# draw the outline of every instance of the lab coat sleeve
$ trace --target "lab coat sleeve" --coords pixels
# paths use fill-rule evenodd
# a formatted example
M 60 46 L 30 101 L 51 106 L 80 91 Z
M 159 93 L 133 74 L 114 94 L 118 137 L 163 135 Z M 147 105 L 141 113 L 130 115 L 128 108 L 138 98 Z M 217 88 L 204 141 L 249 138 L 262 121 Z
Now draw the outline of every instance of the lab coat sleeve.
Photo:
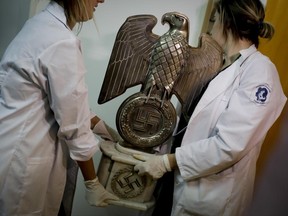
M 66 143 L 69 149 L 71 158 L 75 160 L 82 161 L 89 160 L 98 149 L 98 141 L 95 137 L 90 129 L 90 113 L 87 88 L 85 82 L 85 68 L 81 52 L 80 42 L 77 38 L 73 38 L 64 40 L 63 40 L 45 50 L 39 57 L 39 67 L 41 67 L 47 80 L 44 87 L 48 96 L 50 107 L 53 110 L 55 118 L 59 126 L 58 137 Z
M 221 113 L 213 129 L 210 137 L 189 143 L 189 139 L 187 144 L 176 149 L 176 159 L 182 178 L 188 180 L 210 175 L 220 172 L 232 166 L 248 153 L 256 145 L 261 144 L 267 132 L 274 122 L 279 116 L 286 101 L 286 97 L 283 93 L 279 80 L 277 72 L 273 64 L 268 61 L 259 61 L 252 64 L 246 68 L 240 80 L 239 85 L 233 92 L 227 105 Z M 267 90 L 266 100 L 261 102 L 257 96 L 260 97 L 259 88 Z M 188 125 L 186 133 L 190 133 Z

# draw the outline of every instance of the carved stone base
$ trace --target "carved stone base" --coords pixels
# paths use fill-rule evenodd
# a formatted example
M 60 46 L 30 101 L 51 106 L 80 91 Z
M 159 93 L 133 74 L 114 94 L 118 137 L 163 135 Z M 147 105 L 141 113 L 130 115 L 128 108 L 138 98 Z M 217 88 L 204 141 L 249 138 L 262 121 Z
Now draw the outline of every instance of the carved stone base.
M 109 141 L 105 141 L 100 144 L 100 148 L 103 154 L 99 165 L 97 174 L 100 182 L 110 193 L 114 194 L 121 199 L 118 201 L 111 201 L 110 204 L 123 206 L 144 211 L 148 209 L 154 205 L 153 192 L 155 188 L 157 181 L 153 180 L 149 177 L 145 176 L 139 176 L 133 169 L 134 165 L 136 165 L 139 161 L 135 159 L 132 155 L 135 154 L 149 154 L 143 152 L 127 148 Z

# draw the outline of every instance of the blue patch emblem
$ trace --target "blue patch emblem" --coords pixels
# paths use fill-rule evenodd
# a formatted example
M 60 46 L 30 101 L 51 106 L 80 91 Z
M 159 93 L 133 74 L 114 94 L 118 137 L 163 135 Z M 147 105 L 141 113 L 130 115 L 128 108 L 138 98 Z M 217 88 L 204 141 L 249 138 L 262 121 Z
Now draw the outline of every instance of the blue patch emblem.
M 254 98 L 254 101 L 260 104 L 265 104 L 268 100 L 270 94 L 270 90 L 266 85 L 263 85 L 256 87 Z

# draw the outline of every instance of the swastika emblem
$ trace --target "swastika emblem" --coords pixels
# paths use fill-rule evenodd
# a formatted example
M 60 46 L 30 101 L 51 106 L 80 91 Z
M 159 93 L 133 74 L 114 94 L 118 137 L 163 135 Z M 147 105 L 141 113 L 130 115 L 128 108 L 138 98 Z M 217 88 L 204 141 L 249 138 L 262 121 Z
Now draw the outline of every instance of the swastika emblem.
M 146 181 L 145 177 L 140 176 L 131 169 L 130 168 L 126 168 L 124 169 L 118 170 L 113 177 L 111 181 L 111 187 L 113 191 L 119 198 L 123 198 L 125 199 L 129 198 L 133 198 L 141 194 L 144 190 L 146 186 Z
M 134 117 L 134 121 L 132 121 L 132 126 L 135 133 L 143 133 L 151 135 L 153 135 L 158 132 L 159 129 L 162 123 L 161 118 L 161 114 L 154 109 L 147 109 L 147 107 L 143 108 L 144 107 L 140 107 L 136 109 L 135 109 L 134 113 L 135 113 Z
M 117 113 L 116 122 L 117 128 L 119 133 L 126 142 L 137 147 L 143 148 L 147 148 L 156 146 L 163 143 L 166 139 L 170 137 L 174 129 L 176 122 L 176 113 L 173 104 L 169 101 L 164 101 L 157 95 L 150 95 L 149 99 L 142 93 L 136 93 L 125 100 L 122 104 Z

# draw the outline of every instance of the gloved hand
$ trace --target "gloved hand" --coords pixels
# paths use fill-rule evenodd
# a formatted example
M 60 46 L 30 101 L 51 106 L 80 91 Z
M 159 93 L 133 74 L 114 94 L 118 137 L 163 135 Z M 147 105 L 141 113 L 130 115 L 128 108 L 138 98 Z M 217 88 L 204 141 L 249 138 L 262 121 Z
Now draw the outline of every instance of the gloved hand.
M 167 171 L 171 171 L 171 169 L 167 154 L 163 155 L 154 155 L 148 156 L 146 155 L 134 154 L 133 157 L 139 160 L 141 160 L 141 162 L 140 162 L 134 166 L 134 171 L 138 172 L 138 175 L 142 176 L 142 175 L 146 174 L 150 175 L 153 179 L 158 179 L 162 177 Z
M 104 140 L 108 140 L 114 142 L 120 142 L 122 140 L 120 136 L 114 129 L 110 127 L 102 120 L 101 120 L 94 126 L 93 131 L 93 133 L 97 134 L 99 136 Z
M 103 207 L 108 205 L 109 200 L 119 200 L 119 198 L 105 190 L 106 189 L 102 186 L 97 177 L 95 179 L 86 181 L 84 182 L 86 187 L 86 190 L 85 197 L 88 203 L 93 206 Z

